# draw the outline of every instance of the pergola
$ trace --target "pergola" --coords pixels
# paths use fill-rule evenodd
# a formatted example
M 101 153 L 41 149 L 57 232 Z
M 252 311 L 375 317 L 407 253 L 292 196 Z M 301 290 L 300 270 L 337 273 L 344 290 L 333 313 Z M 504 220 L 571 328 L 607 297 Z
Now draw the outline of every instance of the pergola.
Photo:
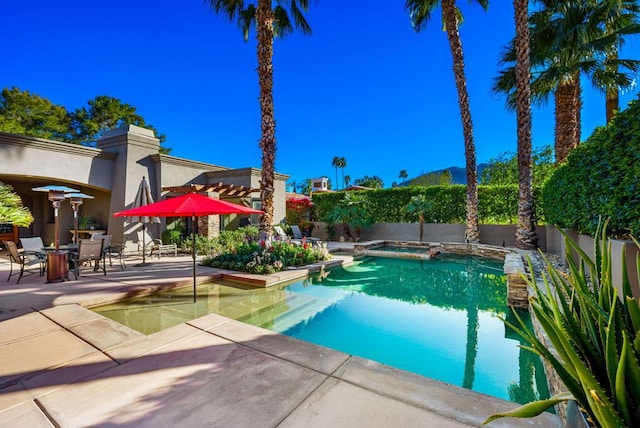
M 188 193 L 192 192 L 203 193 L 208 193 L 213 192 L 218 193 L 220 199 L 241 198 L 250 197 L 252 193 L 258 192 L 261 190 L 248 187 L 230 184 L 216 183 L 214 184 L 193 184 L 186 186 L 173 186 L 163 187 L 162 191 L 177 193 Z

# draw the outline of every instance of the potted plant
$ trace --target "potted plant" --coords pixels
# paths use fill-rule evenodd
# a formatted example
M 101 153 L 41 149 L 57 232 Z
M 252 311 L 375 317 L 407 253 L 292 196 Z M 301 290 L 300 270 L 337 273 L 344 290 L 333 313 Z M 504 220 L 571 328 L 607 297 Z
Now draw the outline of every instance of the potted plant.
M 85 215 L 80 215 L 78 218 L 78 228 L 81 230 L 88 230 L 95 226 L 94 222 L 91 216 Z
M 519 327 L 510 325 L 532 345 L 526 348 L 536 353 L 551 364 L 568 390 L 549 399 L 526 404 L 510 412 L 490 416 L 485 423 L 501 417 L 532 417 L 557 404 L 573 399 L 597 427 L 627 427 L 640 426 L 640 302 L 633 297 L 628 275 L 623 262 L 622 296 L 618 296 L 618 291 L 613 283 L 610 247 L 607 243 L 606 223 L 595 237 L 595 261 L 586 255 L 579 246 L 565 235 L 569 275 L 555 269 L 545 258 L 546 268 L 541 287 L 533 278 L 526 279 L 535 292 L 530 299 L 531 310 L 555 349 L 554 353 L 519 319 Z M 571 251 L 579 255 L 579 263 L 574 262 L 570 256 Z M 533 266 L 529 260 L 529 271 L 533 273 Z M 623 250 L 622 261 L 626 260 Z

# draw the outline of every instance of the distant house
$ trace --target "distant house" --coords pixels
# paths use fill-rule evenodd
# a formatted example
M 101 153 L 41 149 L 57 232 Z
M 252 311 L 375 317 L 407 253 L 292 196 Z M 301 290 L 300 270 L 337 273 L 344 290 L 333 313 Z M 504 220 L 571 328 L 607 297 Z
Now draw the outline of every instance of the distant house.
M 84 216 L 89 216 L 113 237 L 113 242 L 137 241 L 137 231 L 140 227 L 138 223 L 129 224 L 122 218 L 114 218 L 112 213 L 131 208 L 143 176 L 147 178 L 155 201 L 193 189 L 204 192 L 210 196 L 260 208 L 259 186 L 261 170 L 249 167 L 234 169 L 159 153 L 159 141 L 151 130 L 130 125 L 105 132 L 95 148 L 0 132 L 0 181 L 10 184 L 34 216 L 35 222 L 28 228 L 19 228 L 20 237 L 41 236 L 47 244 L 54 239 L 53 208 L 45 193 L 31 191 L 35 186 L 60 185 L 74 188 L 95 198 L 84 201 L 79 212 Z M 198 221 L 198 232 L 214 237 L 222 228 L 234 228 L 242 220 L 237 215 L 224 216 L 210 216 Z M 274 196 L 274 224 L 285 220 L 285 183 L 288 176 L 277 173 L 275 177 Z M 61 244 L 72 240 L 73 214 L 70 204 L 62 202 L 59 215 Z M 166 224 L 166 219 L 161 219 L 162 223 L 149 225 L 149 230 L 154 237 L 159 237 Z
M 369 187 L 362 186 L 356 185 L 350 185 L 350 186 L 343 189 L 341 190 L 346 191 L 350 191 L 369 190 L 373 190 L 373 188 Z
M 328 189 L 328 178 L 326 177 L 319 177 L 321 178 L 317 178 L 311 179 L 312 187 L 312 192 L 318 193 L 321 192 L 329 192 L 332 190 Z

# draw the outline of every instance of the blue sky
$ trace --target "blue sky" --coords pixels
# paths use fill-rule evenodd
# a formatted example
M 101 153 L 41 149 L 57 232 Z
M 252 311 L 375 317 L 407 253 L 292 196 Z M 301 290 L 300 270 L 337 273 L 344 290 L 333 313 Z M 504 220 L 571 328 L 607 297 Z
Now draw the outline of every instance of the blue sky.
M 239 27 L 212 13 L 200 0 L 167 1 L 113 0 L 108 2 L 20 0 L 5 0 L 0 8 L 4 38 L 0 85 L 28 90 L 73 110 L 98 95 L 110 95 L 136 107 L 139 114 L 165 134 L 175 156 L 231 167 L 260 167 L 260 132 L 255 37 L 244 43 Z M 332 157 L 344 156 L 348 164 L 344 171 L 354 179 L 367 175 L 379 175 L 389 187 L 403 168 L 410 176 L 450 166 L 464 166 L 463 138 L 447 38 L 441 28 L 439 8 L 428 27 L 418 35 L 412 30 L 403 1 L 375 1 L 313 0 L 307 17 L 314 33 L 309 36 L 293 34 L 274 43 L 274 91 L 278 146 L 276 169 L 297 181 L 325 175 L 335 180 Z M 478 161 L 483 163 L 506 151 L 516 151 L 515 115 L 504 108 L 504 99 L 491 94 L 492 78 L 497 74 L 499 51 L 514 35 L 512 2 L 493 0 L 487 13 L 463 0 L 458 2 L 466 17 L 461 29 Z M 584 85 L 582 139 L 605 122 L 603 96 Z M 553 143 L 553 103 L 533 110 L 533 145 L 537 147 Z M 640 39 L 630 40 L 622 53 L 638 58 Z M 638 94 L 638 87 L 621 98 L 623 107 Z

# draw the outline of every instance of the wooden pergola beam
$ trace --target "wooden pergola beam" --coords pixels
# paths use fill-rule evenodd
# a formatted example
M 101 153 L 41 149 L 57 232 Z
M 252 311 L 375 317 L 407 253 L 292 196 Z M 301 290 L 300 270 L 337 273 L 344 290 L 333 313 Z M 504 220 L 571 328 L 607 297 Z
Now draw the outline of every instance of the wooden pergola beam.
M 192 184 L 188 186 L 171 186 L 163 187 L 161 191 L 166 191 L 176 193 L 187 193 L 192 192 L 205 193 L 214 192 L 219 194 L 221 198 L 226 197 L 231 197 L 240 198 L 249 197 L 253 193 L 259 192 L 261 190 L 242 186 L 237 186 L 233 184 L 224 184 L 220 182 L 219 183 L 203 185 L 204 184 Z

